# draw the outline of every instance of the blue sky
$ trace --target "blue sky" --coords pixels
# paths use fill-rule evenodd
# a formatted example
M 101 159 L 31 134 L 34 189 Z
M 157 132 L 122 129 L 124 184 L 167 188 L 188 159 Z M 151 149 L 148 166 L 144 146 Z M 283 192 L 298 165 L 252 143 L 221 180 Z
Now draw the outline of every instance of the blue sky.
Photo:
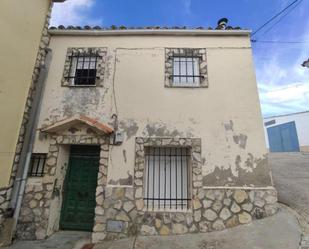
M 224 0 L 218 1 L 208 0 L 81 0 L 68 0 L 64 3 L 54 5 L 52 16 L 51 25 L 95 25 L 108 26 L 115 25 L 136 26 L 180 26 L 195 27 L 202 26 L 206 27 L 210 26 L 215 27 L 217 20 L 222 17 L 228 17 L 230 25 L 255 30 L 267 20 L 289 4 L 292 0 Z M 262 111 L 264 116 L 268 116 L 309 110 L 309 68 L 304 68 L 300 64 L 309 57 L 309 0 L 300 0 L 299 4 L 277 24 L 273 26 L 279 18 L 265 28 L 254 37 L 258 42 L 252 44 Z M 266 43 L 262 41 L 290 41 L 299 43 Z

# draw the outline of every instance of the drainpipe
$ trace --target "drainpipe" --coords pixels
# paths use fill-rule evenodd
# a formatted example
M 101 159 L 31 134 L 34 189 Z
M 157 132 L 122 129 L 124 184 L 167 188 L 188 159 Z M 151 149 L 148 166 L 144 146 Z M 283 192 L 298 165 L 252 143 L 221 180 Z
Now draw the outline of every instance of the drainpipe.
M 30 111 L 30 115 L 26 130 L 23 146 L 21 153 L 16 175 L 14 184 L 10 203 L 10 207 L 14 213 L 13 216 L 14 221 L 12 231 L 15 232 L 19 215 L 20 213 L 24 191 L 25 189 L 30 162 L 36 132 L 36 128 L 38 123 L 38 118 L 40 110 L 42 99 L 43 94 L 45 86 L 45 82 L 48 72 L 49 66 L 51 61 L 52 53 L 51 55 L 51 49 L 46 48 L 46 54 L 45 61 L 41 62 L 39 75 L 33 99 L 32 106 Z

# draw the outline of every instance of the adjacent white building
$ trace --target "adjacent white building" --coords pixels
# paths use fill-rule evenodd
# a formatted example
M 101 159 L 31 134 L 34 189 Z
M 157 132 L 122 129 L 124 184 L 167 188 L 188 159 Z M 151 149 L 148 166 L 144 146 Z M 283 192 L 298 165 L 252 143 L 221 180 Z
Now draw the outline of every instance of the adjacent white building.
M 294 113 L 290 114 L 275 116 L 264 118 L 264 125 L 266 140 L 266 144 L 268 149 L 272 152 L 309 152 L 309 134 L 308 130 L 309 124 L 309 110 L 304 112 Z

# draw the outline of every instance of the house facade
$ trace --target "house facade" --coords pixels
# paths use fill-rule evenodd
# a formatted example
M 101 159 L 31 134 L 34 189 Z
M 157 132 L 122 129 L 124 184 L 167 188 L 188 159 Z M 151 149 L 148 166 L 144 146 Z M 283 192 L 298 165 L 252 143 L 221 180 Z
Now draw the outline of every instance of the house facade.
M 224 29 L 214 30 L 150 29 L 121 30 L 79 29 L 59 27 L 58 29 L 50 29 L 52 58 L 39 113 L 39 120 L 22 208 L 17 227 L 17 233 L 20 238 L 41 239 L 59 230 L 83 230 L 92 231 L 92 238 L 94 242 L 106 239 L 114 239 L 137 235 L 160 235 L 179 234 L 220 230 L 246 223 L 275 213 L 277 197 L 271 178 L 271 173 L 268 164 L 250 42 L 250 32 L 246 30 Z

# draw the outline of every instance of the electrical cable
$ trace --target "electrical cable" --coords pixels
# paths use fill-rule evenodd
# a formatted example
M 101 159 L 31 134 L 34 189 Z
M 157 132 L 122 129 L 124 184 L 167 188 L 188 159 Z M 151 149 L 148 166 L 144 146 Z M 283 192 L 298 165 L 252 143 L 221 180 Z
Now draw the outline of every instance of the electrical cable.
M 301 0 L 292 7 L 294 8 L 289 9 L 285 14 L 281 16 L 277 22 L 276 22 L 269 28 L 265 31 L 262 33 L 265 34 L 267 33 L 271 30 L 280 22 L 282 21 L 282 19 L 292 12 L 292 11 L 300 5 L 303 0 Z
M 263 40 L 252 40 L 253 43 L 272 43 L 287 44 L 300 44 L 309 43 L 309 41 L 279 41 Z
M 279 16 L 288 9 L 300 0 L 295 0 L 286 7 L 278 13 L 271 18 L 257 29 L 257 30 L 253 32 L 251 37 L 253 37 L 255 35 L 267 25 Z

